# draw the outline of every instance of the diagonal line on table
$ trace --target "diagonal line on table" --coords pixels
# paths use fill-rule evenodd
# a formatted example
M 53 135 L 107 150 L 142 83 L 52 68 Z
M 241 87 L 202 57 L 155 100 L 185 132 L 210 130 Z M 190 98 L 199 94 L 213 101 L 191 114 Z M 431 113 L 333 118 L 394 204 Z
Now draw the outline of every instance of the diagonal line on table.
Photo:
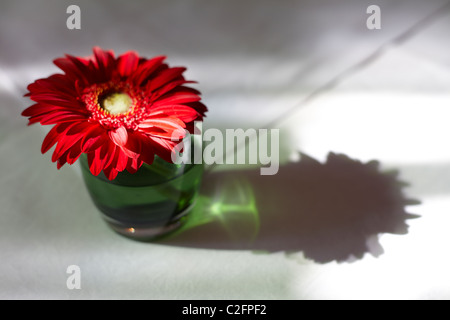
M 401 45 L 402 44 L 413 37 L 427 26 L 435 22 L 441 16 L 447 13 L 446 11 L 450 9 L 450 1 L 445 4 L 430 14 L 419 21 L 402 33 L 387 42 L 363 59 L 332 78 L 323 85 L 313 91 L 301 101 L 279 116 L 266 124 L 263 128 L 271 128 L 279 122 L 282 121 L 292 113 L 302 106 L 309 102 L 321 94 L 333 88 L 349 76 L 371 64 L 377 60 L 392 47 Z
M 401 45 L 416 35 L 427 26 L 435 22 L 450 11 L 450 0 L 448 2 L 420 20 L 403 32 L 396 36 L 392 39 L 383 44 L 366 57 L 351 66 L 335 76 L 313 91 L 299 102 L 295 104 L 290 108 L 271 121 L 260 127 L 260 129 L 267 129 L 274 128 L 278 123 L 283 121 L 293 113 L 319 96 L 335 87 L 345 79 L 378 60 L 383 55 L 387 52 L 389 48 Z M 230 149 L 225 152 L 225 156 L 231 152 L 247 146 L 251 139 L 246 139 L 244 143 L 236 146 L 236 148 Z M 205 168 L 205 174 L 212 170 L 217 164 L 212 164 Z

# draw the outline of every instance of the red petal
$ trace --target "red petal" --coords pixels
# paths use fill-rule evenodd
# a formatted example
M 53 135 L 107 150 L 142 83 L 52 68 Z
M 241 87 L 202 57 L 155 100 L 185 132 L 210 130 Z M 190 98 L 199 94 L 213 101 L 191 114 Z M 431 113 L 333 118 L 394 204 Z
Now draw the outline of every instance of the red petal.
M 27 86 L 29 93 L 26 95 L 28 96 L 31 94 L 48 93 L 52 93 L 56 92 L 63 93 L 69 96 L 76 97 L 77 93 L 74 86 L 74 82 L 65 75 L 61 74 L 54 74 L 47 78 L 43 79 L 39 79 Z
M 176 155 L 174 149 L 177 145 L 177 143 L 172 141 L 155 137 L 148 137 L 152 140 L 152 144 L 154 152 L 160 157 L 166 161 L 170 163 L 172 163 L 172 154 Z
M 57 124 L 53 127 L 50 130 L 44 139 L 42 145 L 41 150 L 42 154 L 46 153 L 49 149 L 50 150 L 53 145 L 56 144 L 60 136 L 67 128 L 67 127 L 71 125 L 71 123 L 60 123 L 62 124 Z
M 120 148 L 116 147 L 115 148 L 113 159 L 109 165 L 110 166 L 104 167 L 103 171 L 106 177 L 110 180 L 111 180 L 115 179 L 118 173 L 126 169 L 128 162 L 128 157 L 124 154 Z
M 100 157 L 100 152 L 101 148 L 99 148 L 92 152 L 88 153 L 88 162 L 90 170 L 90 171 L 94 176 L 98 176 L 102 170 L 101 162 Z
M 64 153 L 61 157 L 57 159 L 57 168 L 60 169 L 65 163 L 72 164 L 77 160 L 82 153 L 81 150 L 81 145 L 79 140 L 75 145 Z
M 78 94 L 74 93 L 71 94 L 64 91 L 55 91 L 57 90 L 49 91 L 37 90 L 33 90 L 32 86 L 31 85 L 29 86 L 30 92 L 30 98 L 33 100 L 43 100 L 47 99 L 52 100 L 58 101 L 56 100 L 62 99 L 65 101 L 69 100 L 75 103 L 77 103 L 77 95 Z
M 162 129 L 166 131 L 181 130 L 185 127 L 185 126 L 184 122 L 177 118 L 178 117 L 168 116 L 169 117 L 159 118 L 148 118 L 144 120 L 139 124 L 139 128 L 143 129 L 147 128 L 151 128 L 154 127 Z
M 197 101 L 198 102 L 194 102 L 186 103 L 186 105 L 192 108 L 198 112 L 202 117 L 204 117 L 206 112 L 208 111 L 207 107 L 201 102 Z
M 65 165 L 67 162 L 67 160 L 69 153 L 70 150 L 66 151 L 56 162 L 58 171 L 63 165 Z
M 198 118 L 199 114 L 197 111 L 190 107 L 183 105 L 168 105 L 166 106 L 162 106 L 156 107 L 151 109 L 152 113 L 151 112 L 150 117 L 153 113 L 158 112 L 162 112 L 167 115 L 169 116 L 173 116 L 177 118 L 186 123 L 194 120 Z
M 147 90 L 151 91 L 152 92 L 164 85 L 179 78 L 178 80 L 184 80 L 183 76 L 182 78 L 182 73 L 187 69 L 183 67 L 175 67 L 177 68 L 172 68 L 166 69 L 162 71 L 154 78 L 150 80 L 149 81 L 147 85 Z
M 129 157 L 119 148 L 116 148 L 116 153 L 115 158 L 113 163 L 117 171 L 120 172 L 125 170 L 128 162 Z
M 153 163 L 154 157 L 153 143 L 151 139 L 147 135 L 135 132 L 129 136 L 129 142 L 126 147 L 130 150 L 134 152 L 139 155 L 139 159 L 143 161 L 148 164 Z
M 127 171 L 133 174 L 137 172 L 137 171 L 142 165 L 143 163 L 144 162 L 138 159 L 135 159 L 129 158 L 127 165 Z
M 93 70 L 88 67 L 88 61 L 84 60 L 83 58 L 79 58 L 68 55 L 64 58 L 60 58 L 53 60 L 54 64 L 64 71 L 69 78 L 74 81 L 78 79 L 82 81 L 86 84 L 90 83 L 89 79 L 92 77 Z
M 72 164 L 80 157 L 82 153 L 81 146 L 81 140 L 80 140 L 72 146 L 68 151 L 69 151 L 69 154 L 67 158 L 67 163 L 71 165 Z
M 108 180 L 113 180 L 117 177 L 118 173 L 118 170 L 113 166 L 109 166 L 109 167 L 104 169 L 103 171 Z
M 138 85 L 142 85 L 148 77 L 150 77 L 158 68 L 162 66 L 162 62 L 167 58 L 164 56 L 158 56 L 146 61 L 138 66 L 138 68 L 135 74 L 131 76 L 133 81 Z
M 109 140 L 108 143 L 102 145 L 100 155 L 101 160 L 102 164 L 102 169 L 108 167 L 111 163 L 113 161 L 116 148 L 116 145 Z
M 106 130 L 100 125 L 95 124 L 89 129 L 88 129 L 86 133 L 84 138 L 81 143 L 83 152 L 88 153 L 92 152 L 101 147 L 108 139 L 108 135 L 106 134 Z
M 153 128 L 155 129 L 146 129 L 142 131 L 146 133 L 146 134 L 150 136 L 155 137 L 172 140 L 173 141 L 178 141 L 182 139 L 186 136 L 186 132 L 184 129 L 180 129 L 174 130 L 170 132 L 167 132 L 157 128 Z
M 118 61 L 118 65 L 117 67 L 120 75 L 124 77 L 130 76 L 136 69 L 138 65 L 139 59 L 138 55 L 135 52 L 132 51 L 125 53 L 119 57 Z
M 85 115 L 75 114 L 72 112 L 67 112 L 63 111 L 65 112 L 59 112 L 55 114 L 43 114 L 39 122 L 43 125 L 47 125 L 65 122 L 71 122 L 79 120 L 85 120 L 87 119 Z M 29 120 L 31 121 L 34 117 L 33 117 Z
M 182 104 L 184 103 L 197 101 L 201 100 L 201 97 L 196 94 L 191 93 L 187 93 L 185 94 L 175 94 L 165 98 L 161 99 L 158 100 L 153 103 L 153 106 L 157 107 L 158 106 L 173 104 Z
M 37 103 L 33 105 L 24 110 L 21 114 L 22 116 L 29 117 L 37 116 L 55 111 L 71 111 L 70 109 L 63 107 L 56 106 L 42 105 L 38 103 Z
M 147 139 L 146 139 L 141 143 L 143 144 L 142 151 L 140 155 L 140 159 L 146 163 L 150 165 L 153 163 L 155 155 L 154 149 L 151 140 Z
M 159 96 L 156 100 L 152 95 L 152 100 L 155 101 L 161 99 L 165 99 L 173 96 L 190 95 L 195 95 L 199 97 L 201 95 L 200 91 L 197 90 L 193 88 L 184 86 L 182 85 L 178 85 L 178 86 L 174 88 L 165 94 L 160 97 Z
M 193 81 L 189 81 L 182 79 L 180 80 L 175 80 L 168 83 L 152 93 L 152 100 L 154 101 L 158 99 L 162 96 L 169 93 L 171 91 L 184 84 L 189 83 L 196 83 Z M 196 93 L 200 94 L 200 91 Z
M 115 151 L 116 146 L 112 143 L 109 142 L 104 144 L 99 148 L 98 148 L 93 152 L 88 153 L 88 162 L 90 169 L 91 173 L 96 177 L 102 170 L 110 165 L 114 157 Z
M 54 162 L 61 157 L 63 153 L 64 153 L 71 148 L 83 138 L 85 134 L 85 129 L 90 125 L 86 122 L 82 122 L 80 123 L 73 123 L 69 126 L 67 128 L 60 136 L 57 147 L 56 147 L 52 157 L 52 161 Z M 81 150 L 81 143 L 80 148 Z
M 109 51 L 103 50 L 102 49 L 98 47 L 94 47 L 93 50 L 96 61 L 97 66 L 99 71 L 99 75 L 102 80 L 108 80 L 111 78 L 112 70 L 114 69 L 115 65 L 115 60 L 113 51 Z
M 39 103 L 40 105 L 50 107 L 58 107 L 72 112 L 76 112 L 80 114 L 88 114 L 88 112 L 86 108 L 79 101 L 67 100 L 60 98 L 42 98 L 38 96 L 33 96 L 33 95 L 29 98 L 32 100 Z
M 108 132 L 109 134 L 110 139 L 118 146 L 121 147 L 125 145 L 126 145 L 128 137 L 127 130 L 126 131 L 125 127 L 121 126 L 115 130 L 111 130 Z
M 167 117 L 163 118 L 150 118 L 145 120 L 139 125 L 139 129 L 149 135 L 162 138 L 177 140 L 184 138 L 186 131 L 184 130 L 185 124 L 179 119 L 175 117 Z

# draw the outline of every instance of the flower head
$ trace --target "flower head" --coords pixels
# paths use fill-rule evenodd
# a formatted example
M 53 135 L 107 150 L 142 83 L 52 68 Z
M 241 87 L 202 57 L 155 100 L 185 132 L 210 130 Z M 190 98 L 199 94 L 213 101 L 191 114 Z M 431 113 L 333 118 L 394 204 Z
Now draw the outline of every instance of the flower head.
M 192 133 L 194 121 L 202 121 L 207 109 L 200 101 L 200 92 L 185 85 L 194 82 L 185 80 L 182 74 L 186 69 L 182 67 L 169 67 L 164 61 L 164 56 L 147 59 L 140 57 L 134 52 L 127 52 L 115 58 L 114 51 L 106 51 L 95 46 L 93 56 L 84 58 L 68 55 L 53 61 L 65 74 L 54 74 L 47 78 L 38 80 L 28 86 L 28 96 L 36 103 L 23 111 L 22 115 L 29 118 L 29 124 L 53 125 L 43 142 L 41 150 L 43 154 L 56 145 L 51 160 L 57 163 L 58 170 L 66 163 L 73 164 L 83 153 L 87 154 L 91 174 L 97 175 L 102 171 L 111 181 L 120 172 L 126 170 L 134 174 L 144 163 L 152 164 L 155 154 L 169 162 L 175 147 L 188 131 Z

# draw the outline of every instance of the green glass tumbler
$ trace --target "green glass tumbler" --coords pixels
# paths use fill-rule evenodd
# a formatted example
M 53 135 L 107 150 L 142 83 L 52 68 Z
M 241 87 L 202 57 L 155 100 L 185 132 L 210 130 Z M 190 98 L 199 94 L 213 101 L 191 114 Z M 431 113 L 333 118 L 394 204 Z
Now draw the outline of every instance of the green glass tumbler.
M 143 241 L 155 240 L 175 230 L 181 226 L 195 203 L 204 171 L 202 164 L 175 164 L 167 162 L 156 156 L 152 165 L 144 164 L 134 175 L 126 171 L 120 172 L 114 180 L 109 181 L 103 173 L 97 176 L 92 175 L 88 166 L 87 156 L 83 155 L 80 159 L 82 172 L 85 184 L 93 202 L 101 212 L 104 219 L 111 228 L 118 233 L 132 239 Z

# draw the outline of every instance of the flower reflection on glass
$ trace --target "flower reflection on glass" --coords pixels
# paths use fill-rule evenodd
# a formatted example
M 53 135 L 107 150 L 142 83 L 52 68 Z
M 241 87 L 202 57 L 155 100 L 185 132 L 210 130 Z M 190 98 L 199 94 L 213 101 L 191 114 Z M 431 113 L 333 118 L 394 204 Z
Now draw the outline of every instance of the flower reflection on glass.
M 194 121 L 202 121 L 207 109 L 200 101 L 200 92 L 185 85 L 194 82 L 185 80 L 182 74 L 186 69 L 182 67 L 169 67 L 164 61 L 164 56 L 147 59 L 140 57 L 134 52 L 128 52 L 116 57 L 112 51 L 105 51 L 95 46 L 92 57 L 84 58 L 68 55 L 53 61 L 65 74 L 54 74 L 47 78 L 38 80 L 28 86 L 28 96 L 36 103 L 23 111 L 22 115 L 29 118 L 29 124 L 54 125 L 44 139 L 41 150 L 43 154 L 48 151 L 56 144 L 52 158 L 59 170 L 65 163 L 72 164 L 79 158 L 81 154 L 86 153 L 90 172 L 96 176 L 103 172 L 109 180 L 113 180 L 118 173 L 126 170 L 134 174 L 144 163 L 152 164 L 155 155 L 169 162 L 175 147 L 187 132 L 194 133 Z

